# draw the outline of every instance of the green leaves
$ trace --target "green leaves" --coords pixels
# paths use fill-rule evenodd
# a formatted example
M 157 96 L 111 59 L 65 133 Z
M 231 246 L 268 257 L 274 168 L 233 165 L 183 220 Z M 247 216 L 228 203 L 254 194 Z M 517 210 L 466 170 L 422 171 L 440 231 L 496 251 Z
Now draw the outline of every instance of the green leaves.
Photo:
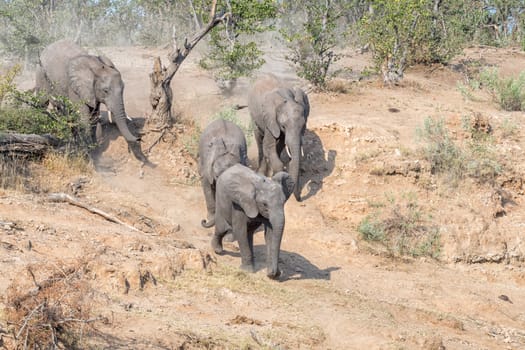
M 465 45 L 472 37 L 474 31 L 480 23 L 480 14 L 482 10 L 473 5 L 479 1 L 473 0 L 468 2 L 458 1 L 437 2 L 428 0 L 373 0 L 370 6 L 371 11 L 362 18 L 360 25 L 360 36 L 363 42 L 370 44 L 376 67 L 381 70 L 386 83 L 395 83 L 403 77 L 403 73 L 407 66 L 416 63 L 445 63 Z
M 343 2 L 327 0 L 323 1 L 303 0 L 301 14 L 303 14 L 301 24 L 297 26 L 293 22 L 281 29 L 281 33 L 290 51 L 285 58 L 295 64 L 298 75 L 307 80 L 317 87 L 324 88 L 327 80 L 330 66 L 341 57 L 333 51 L 340 39 L 339 30 L 339 26 L 345 24 L 340 20 L 347 10 L 348 5 Z
M 212 30 L 209 43 L 210 47 L 209 52 L 200 62 L 201 67 L 212 71 L 216 80 L 223 81 L 231 81 L 243 76 L 250 76 L 254 71 L 262 66 L 265 62 L 262 56 L 262 52 L 254 41 L 248 39 L 248 36 L 265 31 L 270 30 L 273 24 L 271 19 L 275 17 L 277 9 L 275 0 L 231 0 L 227 3 L 222 1 L 223 11 L 231 10 L 232 16 L 232 20 Z

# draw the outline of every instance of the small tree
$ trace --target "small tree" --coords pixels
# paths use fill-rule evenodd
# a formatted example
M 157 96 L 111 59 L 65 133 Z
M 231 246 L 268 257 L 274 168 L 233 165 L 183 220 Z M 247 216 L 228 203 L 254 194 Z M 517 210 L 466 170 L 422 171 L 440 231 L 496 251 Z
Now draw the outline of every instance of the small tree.
M 179 46 L 174 32 L 171 51 L 169 55 L 170 64 L 164 68 L 159 57 L 155 59 L 153 71 L 150 75 L 151 83 L 150 101 L 153 111 L 151 117 L 152 121 L 163 127 L 169 126 L 172 122 L 171 110 L 172 100 L 171 80 L 191 51 L 198 43 L 218 25 L 223 24 L 226 31 L 232 25 L 240 33 L 255 33 L 262 25 L 261 21 L 274 11 L 272 5 L 273 1 L 267 0 L 262 1 L 256 0 L 213 0 L 209 8 L 209 13 L 206 17 L 195 11 L 196 22 L 200 22 L 200 18 L 208 21 L 189 39 L 185 39 L 183 45 Z M 241 49 L 239 45 L 233 46 L 234 50 L 230 59 L 222 61 L 232 63 L 229 68 L 234 68 L 238 70 L 242 66 L 237 63 L 243 59 L 242 54 L 249 54 L 249 61 L 261 53 L 252 44 L 248 44 L 248 48 Z M 243 73 L 262 63 L 255 61 L 255 64 L 248 64 L 248 70 L 245 65 Z M 219 55 L 218 57 L 229 57 Z
M 343 28 L 339 25 L 349 5 L 344 1 L 325 0 L 321 1 L 311 0 L 301 0 L 302 8 L 299 12 L 305 20 L 297 26 L 293 21 L 284 28 L 281 33 L 286 42 L 290 52 L 285 58 L 297 66 L 297 74 L 301 77 L 309 81 L 317 87 L 323 88 L 325 86 L 330 66 L 341 57 L 333 51 L 338 42 L 338 35 Z
M 380 69 L 385 83 L 390 84 L 399 82 L 403 77 L 404 71 L 412 63 L 432 63 L 436 62 L 445 63 L 462 48 L 465 43 L 471 39 L 479 26 L 482 16 L 483 8 L 480 0 L 461 1 L 457 0 L 446 1 L 438 0 L 375 0 L 370 3 L 368 14 L 364 16 L 360 23 L 361 29 L 360 33 L 363 41 L 369 44 L 374 57 L 376 68 Z
M 227 7 L 232 14 L 232 18 L 224 23 L 224 28 L 215 27 L 210 34 L 210 48 L 208 53 L 200 62 L 201 66 L 212 71 L 216 80 L 220 82 L 233 82 L 241 76 L 250 76 L 252 72 L 261 67 L 266 62 L 262 57 L 262 52 L 254 41 L 248 39 L 248 36 L 263 32 L 272 28 L 272 24 L 268 21 L 276 15 L 276 8 L 275 1 L 271 0 L 253 1 L 255 0 L 227 0 Z
M 384 82 L 388 84 L 397 82 L 402 79 L 405 70 L 409 62 L 409 53 L 415 42 L 417 34 L 418 22 L 422 21 L 422 17 L 427 17 L 431 14 L 425 9 L 425 0 L 401 0 L 397 1 L 381 0 L 375 0 L 370 6 L 369 14 L 364 17 L 362 21 L 362 29 L 361 33 L 365 41 L 370 44 L 374 57 L 376 67 L 380 68 L 383 75 Z

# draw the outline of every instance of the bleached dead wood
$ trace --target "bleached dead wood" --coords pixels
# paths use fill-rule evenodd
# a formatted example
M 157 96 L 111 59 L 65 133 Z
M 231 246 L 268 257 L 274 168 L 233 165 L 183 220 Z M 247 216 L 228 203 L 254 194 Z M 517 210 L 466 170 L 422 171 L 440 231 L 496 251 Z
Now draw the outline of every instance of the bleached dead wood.
M 185 39 L 182 47 L 179 47 L 176 38 L 176 30 L 173 26 L 172 49 L 168 56 L 170 62 L 167 67 L 163 67 L 160 57 L 155 58 L 153 71 L 150 75 L 151 84 L 150 97 L 150 102 L 152 106 L 152 114 L 149 121 L 156 123 L 161 128 L 170 126 L 172 120 L 171 109 L 173 93 L 170 84 L 173 77 L 196 44 L 216 26 L 232 17 L 231 12 L 220 14 L 216 14 L 217 0 L 213 0 L 208 23 L 203 27 L 189 40 Z
M 92 213 L 100 216 L 111 222 L 119 224 L 124 226 L 136 232 L 145 233 L 133 226 L 124 222 L 117 218 L 97 208 L 88 205 L 83 203 L 76 198 L 70 195 L 63 193 L 53 193 L 48 196 L 48 199 L 53 202 L 64 202 L 87 210 Z

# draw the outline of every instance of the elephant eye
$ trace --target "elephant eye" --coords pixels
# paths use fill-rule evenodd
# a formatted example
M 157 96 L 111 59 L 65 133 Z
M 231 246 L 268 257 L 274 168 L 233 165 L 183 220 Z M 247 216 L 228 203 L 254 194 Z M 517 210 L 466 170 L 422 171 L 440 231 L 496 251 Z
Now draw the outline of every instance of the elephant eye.
M 106 95 L 107 94 L 109 93 L 109 88 L 104 88 L 103 91 Z

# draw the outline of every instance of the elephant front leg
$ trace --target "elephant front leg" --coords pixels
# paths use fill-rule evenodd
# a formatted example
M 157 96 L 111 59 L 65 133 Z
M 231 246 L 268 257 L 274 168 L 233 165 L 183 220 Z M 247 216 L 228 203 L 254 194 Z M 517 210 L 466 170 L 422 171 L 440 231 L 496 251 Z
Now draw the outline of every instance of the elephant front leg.
M 270 168 L 274 174 L 278 172 L 283 171 L 284 165 L 280 158 L 279 154 L 277 152 L 277 141 L 269 131 L 267 130 L 264 136 L 263 143 L 263 148 L 266 160 L 269 162 Z M 273 175 L 271 174 L 264 174 L 267 175 Z
M 205 198 L 206 205 L 207 211 L 207 219 L 201 220 L 201 225 L 206 228 L 209 228 L 213 226 L 215 222 L 215 192 L 213 186 L 204 176 L 201 180 L 201 183 Z
M 257 173 L 265 175 L 267 170 L 267 163 L 264 156 L 263 145 L 263 139 L 264 133 L 257 126 L 254 131 L 254 136 L 257 146 L 258 152 L 258 156 Z
M 248 229 L 248 219 L 246 215 L 243 210 L 234 209 L 232 219 L 234 235 L 237 239 L 239 246 L 241 257 L 241 264 L 240 268 L 245 271 L 250 272 L 255 272 L 254 264 L 253 243 L 253 230 L 250 235 Z

